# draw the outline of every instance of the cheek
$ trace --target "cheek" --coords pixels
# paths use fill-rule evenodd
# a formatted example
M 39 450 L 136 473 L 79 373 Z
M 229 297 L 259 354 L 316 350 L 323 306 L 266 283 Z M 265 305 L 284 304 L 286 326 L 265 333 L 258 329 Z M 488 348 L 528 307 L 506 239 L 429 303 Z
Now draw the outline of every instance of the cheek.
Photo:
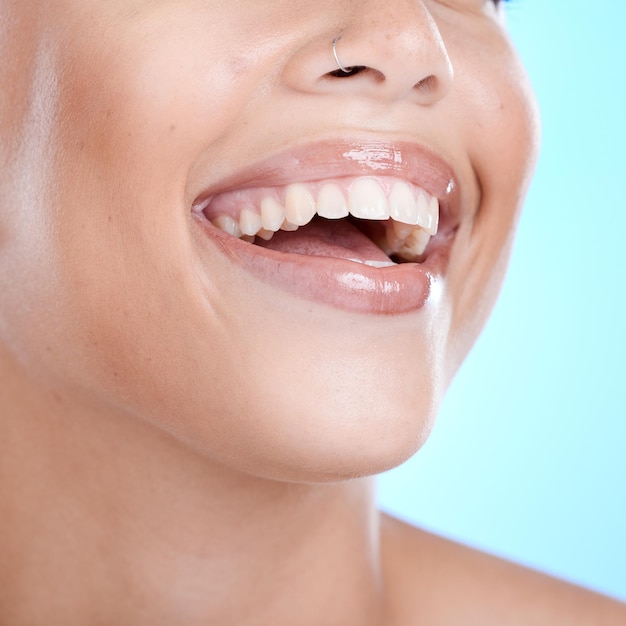
M 112 25 L 111 17 L 103 12 L 114 3 L 105 3 L 88 23 L 58 11 L 62 20 L 48 23 L 50 38 L 39 32 L 32 39 L 41 42 L 39 58 L 34 57 L 23 95 L 37 94 L 32 103 L 12 106 L 13 111 L 27 111 L 29 130 L 22 138 L 17 167 L 29 175 L 14 178 L 19 189 L 9 187 L 16 210 L 11 222 L 13 248 L 2 251 L 14 256 L 2 265 L 13 291 L 3 298 L 13 337 L 9 340 L 34 369 L 41 367 L 61 378 L 80 379 L 91 370 L 105 387 L 121 379 L 142 380 L 145 364 L 168 359 L 168 339 L 189 320 L 188 308 L 179 306 L 193 290 L 188 276 L 182 276 L 182 268 L 189 260 L 188 212 L 183 201 L 186 172 L 197 151 L 231 122 L 245 96 L 235 88 L 232 68 L 221 62 L 222 55 L 199 54 L 190 42 L 202 40 L 199 25 L 181 10 L 168 23 L 155 17 L 124 21 L 124 30 Z M 223 106 L 208 110 L 207 93 Z M 172 325 L 164 322 L 167 311 L 172 312 Z M 156 369 L 153 380 L 167 375 Z M 152 380 L 151 389 L 158 394 L 159 385 Z M 38 354 L 45 345 L 46 355 Z
M 454 255 L 456 271 L 451 272 L 451 290 L 455 295 L 453 329 L 451 340 L 451 371 L 455 371 L 485 324 L 496 299 L 506 270 L 517 223 L 529 182 L 536 162 L 539 143 L 539 117 L 534 96 L 526 75 L 517 58 L 509 48 L 504 48 L 497 66 L 486 65 L 483 73 L 476 73 L 474 79 L 464 87 L 477 105 L 470 110 L 477 113 L 466 125 L 466 141 L 476 177 L 480 183 L 480 198 L 474 218 L 460 229 Z
M 127 20 L 119 31 L 112 26 L 97 36 L 98 48 L 84 45 L 65 46 L 60 61 L 62 69 L 62 109 L 65 146 L 69 156 L 96 168 L 118 174 L 116 193 L 124 189 L 124 182 L 129 176 L 134 184 L 145 179 L 149 173 L 155 182 L 165 177 L 169 186 L 186 171 L 197 150 L 214 141 L 233 123 L 246 100 L 246 89 L 239 86 L 238 71 L 218 52 L 222 43 L 218 37 L 212 50 L 196 43 L 200 37 L 214 39 L 214 33 L 206 33 L 182 10 L 169 20 L 167 29 L 154 15 L 141 20 Z
M 185 322 L 186 313 L 178 306 L 195 291 L 188 275 L 183 275 L 192 254 L 184 192 L 188 170 L 197 153 L 229 126 L 246 99 L 244 91 L 234 88 L 236 78 L 231 67 L 221 61 L 223 54 L 200 54 L 193 43 L 212 36 L 199 28 L 198 20 L 180 10 L 166 22 L 153 12 L 140 19 L 125 19 L 124 30 L 112 25 L 111 16 L 102 14 L 92 21 L 100 29 L 90 37 L 85 34 L 92 25 L 70 19 L 56 27 L 63 42 L 52 71 L 57 83 L 54 123 L 44 140 L 49 143 L 46 184 L 32 191 L 29 207 L 36 225 L 22 233 L 24 247 L 35 245 L 44 253 L 48 266 L 35 268 L 41 309 L 59 320 L 57 337 L 79 335 L 87 346 L 97 343 L 108 355 L 132 353 L 133 345 L 119 346 L 111 326 L 135 324 L 138 338 L 146 334 L 151 320 L 159 320 L 168 310 L 177 324 Z M 106 360 L 111 371 L 119 371 L 123 358 L 113 365 L 114 356 Z M 172 328 L 156 328 L 165 337 L 171 336 Z M 81 32 L 80 40 L 73 40 L 73 32 Z M 221 103 L 209 110 L 209 101 Z M 141 312 L 134 320 L 131 311 Z M 146 350 L 138 358 L 147 358 Z

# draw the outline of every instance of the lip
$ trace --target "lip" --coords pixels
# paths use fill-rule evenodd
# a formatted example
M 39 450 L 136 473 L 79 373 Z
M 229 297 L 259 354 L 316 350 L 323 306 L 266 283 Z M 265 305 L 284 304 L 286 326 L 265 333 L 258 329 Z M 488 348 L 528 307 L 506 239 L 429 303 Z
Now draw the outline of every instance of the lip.
M 459 206 L 459 185 L 453 169 L 438 155 L 422 145 L 404 142 L 365 141 L 349 140 L 301 145 L 248 166 L 209 186 L 197 195 L 192 205 L 192 211 L 207 237 L 230 262 L 234 262 L 261 281 L 297 296 L 348 311 L 375 314 L 401 314 L 421 309 L 428 302 L 433 282 L 444 277 L 453 235 L 458 224 Z M 350 260 L 280 252 L 247 243 L 218 229 L 207 220 L 199 209 L 213 196 L 227 191 L 262 186 L 267 187 L 334 178 L 366 175 L 402 178 L 421 187 L 440 200 L 440 229 L 429 245 L 423 260 L 420 264 L 404 263 L 391 267 L 373 268 Z

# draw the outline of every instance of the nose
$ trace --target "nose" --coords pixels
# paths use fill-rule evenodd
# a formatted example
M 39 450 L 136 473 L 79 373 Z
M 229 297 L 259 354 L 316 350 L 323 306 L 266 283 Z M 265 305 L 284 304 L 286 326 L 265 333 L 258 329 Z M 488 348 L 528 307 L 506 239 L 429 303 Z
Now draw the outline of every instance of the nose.
M 293 54 L 285 68 L 283 79 L 290 87 L 307 93 L 352 93 L 379 99 L 394 100 L 409 99 L 420 105 L 432 105 L 444 97 L 452 87 L 454 72 L 443 38 L 436 22 L 424 2 L 417 0 L 388 0 L 384 4 L 377 0 L 362 0 L 345 5 L 350 9 L 343 26 L 341 20 L 333 20 L 335 25 L 339 24 L 338 33 L 329 30 L 307 42 Z

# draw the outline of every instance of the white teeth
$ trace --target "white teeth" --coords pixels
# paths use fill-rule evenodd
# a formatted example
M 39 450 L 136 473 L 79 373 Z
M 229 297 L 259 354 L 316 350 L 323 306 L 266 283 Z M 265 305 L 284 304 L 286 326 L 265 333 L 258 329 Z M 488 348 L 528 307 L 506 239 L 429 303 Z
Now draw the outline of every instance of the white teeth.
M 394 252 L 395 256 L 405 260 L 412 261 L 423 254 L 431 238 L 423 229 L 414 229 L 407 239 L 406 239 L 401 248 Z
M 275 231 L 279 230 L 285 218 L 285 212 L 281 204 L 272 197 L 268 196 L 263 199 L 260 204 L 261 214 L 261 220 L 263 228 L 268 231 Z
M 363 261 L 358 259 L 352 258 L 347 259 L 347 260 L 358 263 L 366 265 L 371 267 L 380 268 L 389 267 L 397 265 L 397 263 L 390 261 L 384 262 L 386 261 L 381 261 L 369 260 Z
M 348 216 L 349 212 L 345 198 L 339 186 L 331 183 L 327 183 L 319 190 L 317 201 L 317 213 L 322 217 L 329 219 L 339 219 Z
M 437 231 L 439 219 L 439 200 L 422 189 L 398 179 L 384 183 L 373 177 L 364 176 L 354 180 L 346 192 L 343 185 L 332 182 L 324 183 L 319 189 L 316 202 L 312 194 L 313 184 L 293 183 L 284 188 L 284 207 L 274 190 L 268 189 L 256 209 L 250 205 L 240 210 L 238 221 L 229 215 L 219 215 L 211 220 L 216 227 L 231 235 L 251 243 L 256 236 L 269 241 L 278 230 L 294 231 L 310 222 L 316 214 L 327 219 L 339 219 L 351 215 L 357 218 L 372 220 L 388 220 L 381 232 L 371 238 L 388 256 L 412 262 L 422 256 L 431 238 Z M 348 259 L 374 267 L 389 267 L 396 263 L 380 261 Z
M 287 186 L 285 193 L 285 213 L 287 221 L 298 226 L 306 225 L 314 217 L 316 210 L 316 205 L 307 185 L 296 183 Z
M 389 267 L 397 265 L 397 263 L 390 261 L 387 262 L 381 261 L 368 260 L 363 263 L 368 266 L 379 268 Z
M 395 256 L 410 261 L 423 254 L 431 238 L 427 232 L 420 228 L 392 220 L 386 227 L 386 246 L 381 246 L 389 256 Z
M 389 209 L 385 192 L 378 182 L 374 179 L 369 177 L 363 177 L 356 180 L 351 187 L 349 197 L 348 205 L 350 214 L 358 218 L 376 220 L 384 220 L 389 218 Z
M 281 224 L 280 229 L 281 230 L 288 232 L 292 232 L 297 230 L 298 229 L 298 225 L 293 224 L 287 220 L 285 219 L 283 223 Z
M 392 220 L 385 226 L 385 235 L 382 241 L 376 243 L 389 256 L 393 256 L 403 247 L 405 242 L 415 228 L 415 226 Z
M 226 215 L 222 215 L 217 217 L 212 220 L 213 225 L 225 232 L 235 237 L 239 237 L 243 234 L 239 226 L 238 222 L 231 217 Z
M 425 228 L 426 232 L 432 236 L 434 236 L 437 232 L 439 224 L 439 202 L 436 197 L 432 196 L 429 205 L 429 210 L 432 220 L 431 224 Z
M 239 223 L 240 230 L 244 235 L 253 236 L 262 228 L 261 217 L 256 211 L 247 208 L 243 208 L 240 214 Z
M 439 204 L 437 199 L 420 190 L 417 203 L 418 215 L 418 225 L 430 235 L 435 235 L 438 226 Z
M 412 225 L 418 225 L 418 210 L 416 201 L 411 187 L 406 182 L 398 181 L 392 187 L 388 200 L 390 213 L 390 217 L 399 222 Z
M 429 208 L 428 200 L 425 195 L 420 191 L 418 194 L 417 206 L 418 214 L 418 223 L 420 227 L 424 227 L 430 223 Z
M 271 240 L 275 233 L 275 231 L 269 230 L 262 228 L 255 235 L 267 241 Z
M 393 232 L 397 239 L 403 241 L 407 239 L 409 235 L 413 232 L 414 228 L 412 225 L 402 222 L 392 221 L 391 224 Z

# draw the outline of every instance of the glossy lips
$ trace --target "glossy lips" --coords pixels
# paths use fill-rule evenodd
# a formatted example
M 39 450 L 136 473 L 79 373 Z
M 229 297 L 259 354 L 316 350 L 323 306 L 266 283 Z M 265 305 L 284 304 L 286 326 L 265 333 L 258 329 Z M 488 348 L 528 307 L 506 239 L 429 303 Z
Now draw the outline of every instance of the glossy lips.
M 457 188 L 451 169 L 430 151 L 416 145 L 368 143 L 329 143 L 301 147 L 253 166 L 216 185 L 211 185 L 193 202 L 193 210 L 210 238 L 220 243 L 219 249 L 230 252 L 228 256 L 263 281 L 302 297 L 352 311 L 391 314 L 419 309 L 427 300 L 432 279 L 443 272 L 450 230 L 450 208 Z M 437 230 L 441 206 L 445 233 L 427 246 Z

